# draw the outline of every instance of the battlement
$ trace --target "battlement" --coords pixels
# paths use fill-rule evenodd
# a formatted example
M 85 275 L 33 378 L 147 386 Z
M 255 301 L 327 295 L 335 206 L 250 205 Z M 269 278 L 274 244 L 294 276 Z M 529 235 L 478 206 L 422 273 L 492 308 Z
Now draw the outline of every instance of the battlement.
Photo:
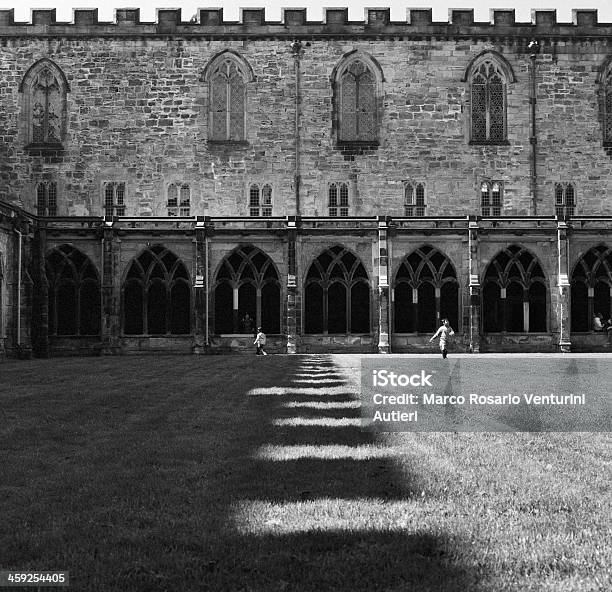
M 325 8 L 323 21 L 307 21 L 306 8 L 284 8 L 280 22 L 266 20 L 264 8 L 240 8 L 240 21 L 225 21 L 222 8 L 202 8 L 190 21 L 184 21 L 181 9 L 157 9 L 156 22 L 141 22 L 139 8 L 117 8 L 113 22 L 99 22 L 98 9 L 74 9 L 72 22 L 57 22 L 55 9 L 32 9 L 30 22 L 14 22 L 14 9 L 0 9 L 0 36 L 135 36 L 172 35 L 194 37 L 293 37 L 366 36 L 438 36 L 481 37 L 539 35 L 546 37 L 612 37 L 612 23 L 599 23 L 597 10 L 585 9 L 573 9 L 571 23 L 557 23 L 556 10 L 532 9 L 531 22 L 516 22 L 514 9 L 491 8 L 489 22 L 474 22 L 474 9 L 449 9 L 448 22 L 432 21 L 432 10 L 424 8 L 407 8 L 406 21 L 390 21 L 390 8 L 365 8 L 364 21 L 349 21 L 347 8 Z

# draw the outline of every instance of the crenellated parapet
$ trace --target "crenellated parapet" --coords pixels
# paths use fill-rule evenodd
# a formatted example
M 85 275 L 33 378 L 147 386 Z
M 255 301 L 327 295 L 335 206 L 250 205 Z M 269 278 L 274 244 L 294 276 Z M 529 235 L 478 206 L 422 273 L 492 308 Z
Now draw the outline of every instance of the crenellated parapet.
M 562 38 L 605 37 L 612 36 L 612 23 L 599 23 L 596 9 L 573 9 L 571 23 L 557 23 L 556 10 L 533 9 L 530 22 L 516 22 L 514 9 L 491 8 L 489 22 L 474 22 L 474 9 L 449 9 L 448 22 L 433 21 L 431 8 L 407 8 L 406 21 L 390 21 L 390 8 L 365 8 L 364 21 L 349 21 L 347 8 L 325 8 L 323 21 L 308 21 L 305 8 L 283 8 L 281 21 L 266 21 L 264 8 L 241 8 L 239 21 L 225 21 L 222 8 L 204 8 L 188 21 L 183 20 L 181 9 L 157 9 L 156 22 L 141 22 L 139 8 L 115 9 L 114 22 L 100 22 L 97 9 L 74 9 L 72 22 L 57 22 L 55 9 L 32 9 L 30 22 L 15 22 L 13 9 L 0 9 L 0 37 L 19 36 L 164 36 L 169 35 L 212 38 L 223 37 L 253 38 L 262 37 L 303 37 L 316 38 L 353 36 L 374 37 L 439 37 L 486 38 L 535 36 L 543 38 Z

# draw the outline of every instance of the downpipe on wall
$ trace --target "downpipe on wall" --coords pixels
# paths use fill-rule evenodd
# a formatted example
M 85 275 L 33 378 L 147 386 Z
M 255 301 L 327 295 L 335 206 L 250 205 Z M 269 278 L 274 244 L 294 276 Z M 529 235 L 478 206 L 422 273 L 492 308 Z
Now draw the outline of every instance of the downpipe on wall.
M 532 39 L 528 46 L 530 53 L 530 94 L 531 126 L 530 135 L 531 157 L 530 185 L 531 193 L 533 216 L 537 215 L 537 142 L 536 119 L 537 85 L 536 78 L 537 58 L 540 48 L 538 41 Z

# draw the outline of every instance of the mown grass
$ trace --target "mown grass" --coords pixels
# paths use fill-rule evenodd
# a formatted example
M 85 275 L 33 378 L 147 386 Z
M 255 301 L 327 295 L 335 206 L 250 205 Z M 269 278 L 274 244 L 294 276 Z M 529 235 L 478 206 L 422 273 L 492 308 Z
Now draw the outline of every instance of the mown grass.
M 71 589 L 80 591 L 344 591 L 591 591 L 611 589 L 612 551 L 610 477 L 611 440 L 607 434 L 496 434 L 446 433 L 370 434 L 357 427 L 358 356 L 178 357 L 169 356 L 5 362 L 0 365 L 0 508 L 0 569 L 70 570 Z

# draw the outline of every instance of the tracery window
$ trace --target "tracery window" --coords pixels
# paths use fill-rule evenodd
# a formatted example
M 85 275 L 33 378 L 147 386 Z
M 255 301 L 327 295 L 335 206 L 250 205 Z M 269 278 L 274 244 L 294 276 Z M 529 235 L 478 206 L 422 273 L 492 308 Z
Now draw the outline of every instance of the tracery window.
M 239 63 L 237 57 L 230 53 L 223 53 L 210 67 L 208 76 L 209 88 L 209 138 L 214 141 L 225 141 L 244 142 L 246 138 L 245 124 L 246 120 L 246 93 L 248 77 L 244 65 Z
M 104 210 L 106 216 L 125 216 L 125 182 L 109 182 L 104 185 Z
M 249 192 L 249 215 L 254 217 L 259 216 L 268 217 L 272 216 L 272 188 L 268 183 L 261 186 L 257 184 L 251 184 Z
M 91 260 L 79 250 L 69 245 L 61 245 L 50 252 L 46 258 L 46 274 L 49 288 L 48 293 L 49 315 L 49 335 L 66 336 L 92 336 L 100 334 L 100 283 L 98 274 Z
M 612 61 L 611 59 L 603 78 L 604 90 L 603 97 L 604 95 L 603 139 L 605 145 L 612 145 Z
M 36 195 L 37 214 L 40 216 L 57 216 L 57 184 L 53 181 L 45 181 L 38 183 L 36 190 L 37 197 Z
M 313 261 L 307 273 L 304 292 L 305 332 L 311 334 L 325 333 L 334 334 L 370 333 L 370 286 L 366 270 L 357 256 L 339 244 L 326 250 Z
M 483 216 L 500 216 L 502 211 L 503 201 L 503 183 L 496 181 L 491 182 L 487 181 L 481 183 L 481 212 Z
M 341 143 L 361 142 L 376 143 L 378 139 L 379 115 L 378 111 L 377 100 L 380 72 L 377 73 L 373 60 L 367 56 L 353 55 L 345 60 L 339 67 L 335 74 L 334 85 L 337 133 L 337 140 Z
M 599 245 L 586 252 L 579 260 L 573 270 L 571 277 L 571 331 L 584 332 L 593 330 L 592 321 L 595 314 L 601 313 L 606 321 L 612 313 L 612 249 L 603 245 Z
M 61 149 L 65 134 L 67 113 L 67 104 L 66 95 L 69 89 L 67 81 L 61 69 L 53 62 L 45 58 L 34 64 L 25 75 L 19 90 L 23 93 L 23 101 L 27 148 L 46 150 L 51 149 Z
M 503 143 L 507 140 L 506 119 L 506 76 L 496 59 L 488 57 L 477 62 L 472 70 L 470 77 L 471 93 L 471 142 L 478 144 L 494 144 Z
M 183 262 L 173 253 L 162 245 L 156 245 L 146 249 L 132 261 L 127 273 L 123 288 L 123 329 L 125 335 L 148 335 L 153 336 L 190 334 L 191 330 L 191 291 L 189 275 Z
M 393 288 L 394 322 L 395 331 L 400 333 L 415 332 L 432 332 L 440 325 L 441 319 L 448 318 L 452 327 L 457 331 L 460 323 L 459 314 L 459 292 L 456 272 L 450 260 L 438 250 L 425 244 L 405 257 L 398 270 Z
M 168 186 L 167 197 L 167 206 L 168 216 L 190 216 L 190 200 L 191 196 L 190 191 L 190 185 L 185 183 L 181 184 L 173 183 Z
M 347 217 L 349 214 L 349 187 L 348 183 L 342 182 L 335 183 L 330 183 L 328 187 L 328 211 L 330 217 Z
M 517 245 L 511 245 L 500 252 L 487 267 L 483 284 L 482 300 L 483 332 L 547 332 L 547 297 L 546 280 L 541 266 L 536 258 L 526 249 Z
M 266 334 L 280 334 L 281 302 L 280 280 L 277 271 L 270 257 L 252 245 L 245 245 L 236 249 L 223 261 L 216 274 L 214 289 L 214 320 L 215 334 L 236 333 L 252 334 L 257 327 L 261 326 Z
M 426 206 L 425 201 L 425 187 L 423 183 L 413 183 L 409 182 L 404 184 L 404 216 L 414 216 L 421 217 L 425 216 L 425 210 Z
M 574 185 L 571 183 L 555 183 L 555 214 L 562 218 L 570 217 L 574 215 L 576 203 L 576 198 Z

